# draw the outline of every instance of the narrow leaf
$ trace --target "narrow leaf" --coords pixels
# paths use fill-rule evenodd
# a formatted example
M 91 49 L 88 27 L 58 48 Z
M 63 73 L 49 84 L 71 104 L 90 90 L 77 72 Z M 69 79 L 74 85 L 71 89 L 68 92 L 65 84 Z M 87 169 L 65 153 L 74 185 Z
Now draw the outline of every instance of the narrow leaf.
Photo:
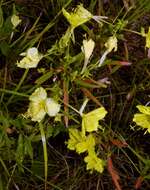
M 4 20 L 3 15 L 3 11 L 1 5 L 0 6 L 0 29 L 3 25 Z

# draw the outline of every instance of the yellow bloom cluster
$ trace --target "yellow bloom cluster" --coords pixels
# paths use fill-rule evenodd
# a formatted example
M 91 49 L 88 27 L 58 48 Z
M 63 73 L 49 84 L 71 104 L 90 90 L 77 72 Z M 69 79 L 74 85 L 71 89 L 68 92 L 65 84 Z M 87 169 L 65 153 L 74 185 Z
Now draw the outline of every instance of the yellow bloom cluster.
M 77 129 L 69 129 L 69 139 L 67 143 L 67 145 L 68 149 L 73 150 L 80 154 L 80 153 L 87 152 L 88 155 L 84 158 L 84 160 L 87 164 L 87 170 L 91 170 L 91 173 L 95 170 L 101 173 L 103 172 L 105 163 L 103 159 L 98 158 L 96 152 L 95 153 L 95 148 L 96 142 L 94 134 L 90 133 L 87 135 L 86 136 L 86 132 L 92 132 L 98 130 L 99 125 L 98 122 L 99 120 L 104 118 L 107 112 L 103 107 L 102 107 L 85 114 L 83 114 L 82 119 L 82 131 L 81 131 Z

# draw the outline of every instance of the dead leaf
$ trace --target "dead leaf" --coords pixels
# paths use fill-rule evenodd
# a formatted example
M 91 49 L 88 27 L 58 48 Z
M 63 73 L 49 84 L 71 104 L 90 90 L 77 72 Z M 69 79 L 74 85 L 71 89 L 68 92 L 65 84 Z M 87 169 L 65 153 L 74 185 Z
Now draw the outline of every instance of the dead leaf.
M 101 107 L 102 105 L 95 96 L 93 96 L 91 92 L 85 88 L 80 89 L 82 90 L 85 96 L 94 102 L 99 106 Z
M 127 147 L 128 145 L 125 141 L 121 141 L 117 139 L 112 139 L 111 141 L 113 145 L 117 146 L 119 148 Z
M 64 105 L 64 109 L 65 113 L 64 118 L 65 126 L 68 127 L 68 124 L 69 120 L 67 114 L 68 116 L 68 109 L 69 99 L 68 90 L 68 86 L 67 81 L 64 81 L 63 84 L 63 89 L 64 95 L 63 99 Z
M 120 179 L 120 178 L 117 171 L 115 169 L 113 165 L 113 163 L 111 157 L 109 157 L 108 160 L 107 164 L 108 162 L 108 166 L 107 169 L 108 167 L 108 172 L 109 172 L 111 176 L 113 181 L 116 188 L 116 190 L 122 190 L 119 183 Z
M 134 186 L 136 190 L 140 188 L 144 179 L 143 178 L 141 175 L 140 177 L 138 177 L 135 183 L 135 186 Z

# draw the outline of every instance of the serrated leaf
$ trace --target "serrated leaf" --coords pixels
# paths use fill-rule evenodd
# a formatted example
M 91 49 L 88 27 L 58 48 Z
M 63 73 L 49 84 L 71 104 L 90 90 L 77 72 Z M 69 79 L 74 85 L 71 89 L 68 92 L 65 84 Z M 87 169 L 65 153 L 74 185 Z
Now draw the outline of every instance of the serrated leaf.
M 82 128 L 83 132 L 87 131 L 88 132 L 97 131 L 99 126 L 99 120 L 103 119 L 107 113 L 107 112 L 104 107 L 103 107 L 96 109 L 88 113 L 83 115 L 82 120 Z

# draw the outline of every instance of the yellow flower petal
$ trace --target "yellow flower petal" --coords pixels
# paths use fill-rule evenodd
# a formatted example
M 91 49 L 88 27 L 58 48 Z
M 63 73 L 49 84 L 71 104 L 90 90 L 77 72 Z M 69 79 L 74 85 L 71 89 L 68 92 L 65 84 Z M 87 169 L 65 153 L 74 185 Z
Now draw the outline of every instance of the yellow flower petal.
M 15 28 L 21 23 L 21 19 L 18 17 L 20 16 L 18 16 L 14 14 L 13 16 L 12 14 L 11 20 L 12 26 L 13 24 L 13 28 Z
M 46 114 L 44 101 L 36 101 L 38 102 L 34 101 L 31 101 L 29 105 L 29 107 L 26 114 L 25 115 L 26 117 L 30 117 L 32 121 L 36 121 L 39 122 L 44 118 Z
M 60 110 L 60 104 L 59 104 L 51 98 L 47 98 L 46 100 L 46 104 L 45 107 L 46 111 L 49 116 L 56 116 L 57 114 Z
M 105 164 L 104 160 L 101 159 L 96 156 L 96 154 L 90 154 L 84 158 L 84 160 L 87 164 L 87 170 L 91 170 L 91 173 L 94 169 L 95 170 L 101 173 L 103 172 Z
M 150 115 L 150 106 L 148 106 L 138 105 L 137 107 L 140 112 L 145 114 Z
M 96 131 L 98 130 L 99 122 L 98 124 L 99 120 L 100 120 L 104 118 L 107 112 L 104 107 L 103 107 L 96 109 L 86 114 L 83 114 L 82 123 L 82 127 L 83 131 L 92 132 L 92 131 Z
M 91 56 L 94 49 L 95 43 L 92 39 L 88 39 L 90 40 L 83 40 L 83 44 L 82 48 L 81 48 L 85 56 L 84 65 L 81 72 L 82 73 L 85 71 L 86 67 Z
M 73 28 L 74 28 L 90 20 L 93 16 L 92 14 L 81 5 L 78 5 L 74 12 L 69 13 L 64 9 L 62 9 L 63 13 L 63 14 L 71 25 L 72 27 Z
M 80 139 L 80 143 L 79 141 L 76 145 L 76 152 L 80 154 L 81 153 L 85 152 L 86 151 L 93 152 L 95 148 L 95 143 L 96 145 L 95 140 L 95 139 L 92 134 L 90 134 L 84 138 L 82 138 L 83 140 Z
M 67 148 L 71 150 L 76 150 L 76 145 L 80 142 L 84 141 L 85 139 L 82 135 L 81 131 L 80 131 L 76 129 L 71 129 L 73 128 L 69 129 L 69 139 L 67 143 Z
M 17 61 L 17 66 L 21 68 L 26 68 L 24 69 L 31 68 L 36 68 L 39 62 L 43 57 L 43 55 L 38 52 L 37 48 L 33 47 L 31 49 L 30 47 L 27 51 L 20 54 L 21 56 L 25 56 L 23 59 L 18 62 Z
M 138 113 L 139 114 L 135 114 L 133 120 L 136 124 L 143 128 L 147 129 L 150 134 L 150 115 L 149 115 Z
M 117 38 L 114 36 L 110 36 L 112 37 L 109 37 L 107 42 L 105 43 L 105 47 L 106 47 L 108 52 L 111 52 L 114 48 L 114 51 L 117 51 Z
M 29 99 L 31 101 L 38 102 L 42 100 L 46 100 L 47 96 L 46 90 L 42 87 L 37 88 L 30 96 Z
M 85 59 L 89 59 L 92 54 L 95 44 L 95 42 L 91 39 L 87 40 L 83 40 L 83 48 L 82 49 L 85 55 Z

